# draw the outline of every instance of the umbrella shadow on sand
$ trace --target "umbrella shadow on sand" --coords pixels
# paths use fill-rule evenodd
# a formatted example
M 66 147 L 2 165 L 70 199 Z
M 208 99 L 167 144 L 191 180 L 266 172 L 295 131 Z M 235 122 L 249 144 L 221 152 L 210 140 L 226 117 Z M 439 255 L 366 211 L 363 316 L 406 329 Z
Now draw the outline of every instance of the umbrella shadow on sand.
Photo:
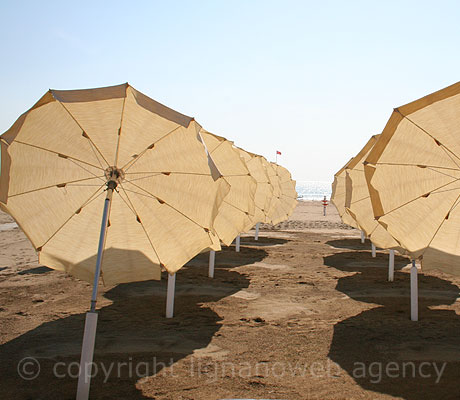
M 241 245 L 244 246 L 244 245 L 262 247 L 266 247 L 278 245 L 282 245 L 288 243 L 289 241 L 288 239 L 271 237 L 259 236 L 258 240 L 255 240 L 253 236 L 245 236 L 241 238 Z
M 336 289 L 352 299 L 375 305 L 375 307 L 339 322 L 335 326 L 329 353 L 329 357 L 349 374 L 362 388 L 373 391 L 407 399 L 459 398 L 458 373 L 460 368 L 460 317 L 452 310 L 437 309 L 437 306 L 450 305 L 454 303 L 459 295 L 459 287 L 447 281 L 433 276 L 419 274 L 419 322 L 410 321 L 410 287 L 409 274 L 398 270 L 410 263 L 407 258 L 396 256 L 394 282 L 388 282 L 388 256 L 380 253 L 373 259 L 368 252 L 344 252 L 324 257 L 325 265 L 356 274 L 339 279 Z
M 361 243 L 361 239 L 357 238 L 347 238 L 345 239 L 339 239 L 327 241 L 326 244 L 327 244 L 335 248 L 343 249 L 358 250 L 368 250 L 371 246 L 371 244 L 369 240 L 365 240 L 365 243 Z
M 207 267 L 203 266 L 186 266 L 177 273 L 174 319 L 165 319 L 166 281 L 149 281 L 120 284 L 109 289 L 102 295 L 113 303 L 103 307 L 99 311 L 94 361 L 97 375 L 92 379 L 90 397 L 100 399 L 124 398 L 135 399 L 148 398 L 135 385 L 140 379 L 162 373 L 170 373 L 173 379 L 174 364 L 179 360 L 197 352 L 207 357 L 222 350 L 209 343 L 220 328 L 222 317 L 202 304 L 208 301 L 216 301 L 249 286 L 248 278 L 233 270 L 223 269 L 216 271 L 216 279 L 207 279 Z M 75 397 L 85 314 L 81 313 L 45 323 L 0 346 L 0 371 L 2 378 L 2 397 L 18 399 L 71 399 Z M 21 368 L 20 360 L 26 357 L 34 357 L 40 363 L 40 372 L 36 378 L 27 380 L 18 375 Z M 241 259 L 241 265 L 249 261 L 256 262 L 267 254 L 262 250 L 255 249 Z M 26 378 L 32 377 L 35 365 L 29 364 L 24 367 Z

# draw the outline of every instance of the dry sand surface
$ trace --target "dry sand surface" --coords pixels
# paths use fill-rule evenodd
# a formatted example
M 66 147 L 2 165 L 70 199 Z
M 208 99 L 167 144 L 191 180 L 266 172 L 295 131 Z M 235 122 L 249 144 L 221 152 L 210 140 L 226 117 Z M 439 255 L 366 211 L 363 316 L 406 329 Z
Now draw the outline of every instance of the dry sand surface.
M 371 257 L 369 243 L 360 244 L 359 232 L 342 225 L 333 207 L 328 207 L 328 216 L 323 218 L 321 204 L 301 201 L 290 220 L 275 227 L 264 226 L 257 242 L 249 235 L 242 237 L 241 253 L 235 253 L 233 245 L 216 254 L 215 280 L 207 278 L 207 254 L 198 256 L 177 274 L 175 318 L 164 318 L 166 281 L 133 283 L 101 288 L 98 306 L 100 310 L 94 361 L 97 373 L 91 384 L 91 399 L 208 399 L 239 398 L 275 399 L 460 399 L 460 332 L 459 279 L 438 273 L 419 275 L 420 322 L 409 320 L 409 277 L 406 258 L 396 256 L 395 282 L 387 282 L 387 252 L 379 251 L 376 258 Z M 89 305 L 91 285 L 39 265 L 31 245 L 7 215 L 0 213 L 0 399 L 74 399 L 85 312 Z M 24 357 L 33 357 L 40 365 L 39 374 L 33 359 L 20 362 Z

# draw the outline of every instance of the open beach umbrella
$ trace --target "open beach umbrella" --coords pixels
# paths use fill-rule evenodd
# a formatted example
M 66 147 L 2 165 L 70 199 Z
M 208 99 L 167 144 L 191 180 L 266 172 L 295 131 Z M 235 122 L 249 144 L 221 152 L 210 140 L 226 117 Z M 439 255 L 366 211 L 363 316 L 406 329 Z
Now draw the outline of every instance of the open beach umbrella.
M 332 184 L 332 188 L 331 201 L 335 206 L 342 221 L 344 223 L 355 228 L 359 228 L 354 218 L 348 213 L 347 214 L 345 206 L 346 200 L 346 171 L 348 164 L 354 159 L 352 159 L 334 175 L 334 180 Z
M 423 270 L 437 269 L 460 276 L 460 210 L 458 206 L 460 202 L 460 137 L 457 130 L 460 125 L 460 82 L 394 110 L 379 140 L 365 160 L 365 172 L 370 191 L 374 214 L 379 223 L 410 253 L 411 257 L 421 259 Z
M 346 184 L 345 207 L 346 211 L 356 222 L 359 229 L 365 233 L 372 243 L 372 253 L 375 258 L 375 246 L 384 249 L 390 249 L 389 266 L 389 280 L 393 282 L 394 270 L 394 250 L 404 254 L 404 250 L 399 244 L 386 230 L 383 226 L 376 221 L 374 217 L 371 200 L 367 183 L 365 178 L 363 162 L 378 140 L 379 135 L 374 135 L 368 141 L 361 151 L 347 164 L 346 171 Z
M 268 215 L 270 204 L 273 194 L 273 188 L 271 184 L 265 167 L 263 163 L 263 157 L 246 151 L 242 149 L 238 148 L 240 155 L 245 162 L 250 174 L 256 181 L 257 185 L 254 197 L 255 208 L 253 220 L 246 226 L 244 231 L 247 231 L 253 227 L 255 222 L 256 228 L 255 240 L 258 240 L 259 227 L 260 223 L 270 222 Z
M 297 193 L 295 189 L 295 181 L 291 180 L 291 175 L 288 170 L 272 162 L 268 164 L 267 169 L 269 172 L 269 177 L 271 180 L 274 187 L 276 187 L 275 193 L 277 193 L 272 204 L 269 214 L 273 225 L 277 224 L 288 219 L 297 204 Z
M 296 182 L 292 178 L 290 173 L 287 169 L 280 165 L 272 163 L 272 165 L 276 172 L 279 178 L 280 184 L 281 194 L 280 198 L 281 206 L 286 216 L 284 220 L 287 220 L 294 210 L 297 205 L 297 201 Z
M 1 137 L 1 156 L 0 199 L 3 209 L 13 217 L 37 250 L 41 264 L 67 272 L 79 278 L 94 282 L 91 309 L 86 319 L 78 393 L 78 398 L 87 398 L 89 389 L 88 365 L 92 362 L 97 315 L 95 311 L 99 275 L 108 284 L 159 278 L 160 267 L 172 274 L 203 249 L 213 245 L 213 221 L 229 188 L 209 158 L 199 137 L 200 127 L 194 120 L 154 101 L 125 83 L 117 86 L 84 90 L 50 90 L 7 131 Z M 103 247 L 119 250 L 108 252 L 102 263 Z M 97 253 L 96 265 L 85 262 Z
M 423 269 L 438 269 L 460 276 L 460 265 L 449 263 L 450 256 L 460 256 L 460 243 L 459 239 L 460 213 L 458 206 L 460 199 L 460 137 L 457 132 L 460 121 L 460 83 L 451 86 L 394 110 L 377 144 L 372 150 L 366 160 L 365 170 L 369 186 L 375 216 L 388 232 L 416 258 L 423 256 Z
M 283 220 L 283 217 L 280 211 L 281 207 L 280 203 L 281 191 L 280 180 L 276 172 L 271 163 L 264 158 L 262 158 L 262 163 L 266 171 L 271 185 L 273 190 L 273 194 L 270 203 L 267 214 L 268 219 L 271 224 L 275 225 Z
M 246 227 L 252 223 L 255 211 L 255 194 L 257 186 L 257 182 L 250 174 L 245 162 L 240 156 L 239 150 L 234 146 L 232 142 L 222 137 L 214 135 L 202 129 L 201 134 L 208 151 L 224 180 L 229 184 L 230 188 L 229 192 L 223 200 L 214 221 L 214 228 L 216 233 L 219 238 L 225 245 L 229 246 L 240 233 L 245 231 Z

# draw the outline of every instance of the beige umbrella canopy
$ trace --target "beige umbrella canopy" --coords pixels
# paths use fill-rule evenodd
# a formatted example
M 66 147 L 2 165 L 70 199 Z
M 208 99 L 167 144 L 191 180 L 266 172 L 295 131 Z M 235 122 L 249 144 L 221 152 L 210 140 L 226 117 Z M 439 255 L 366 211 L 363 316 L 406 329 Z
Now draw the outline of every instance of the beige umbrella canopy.
M 229 188 L 227 183 L 219 178 L 216 169 L 212 177 L 203 145 L 198 138 L 200 127 L 194 120 L 152 100 L 127 84 L 97 89 L 63 91 L 50 90 L 6 132 L 1 136 L 2 166 L 0 183 L 2 208 L 14 218 L 37 250 L 40 263 L 88 281 L 93 280 L 95 265 L 83 262 L 96 253 L 105 194 L 109 181 L 115 181 L 117 185 L 112 200 L 105 247 L 124 251 L 109 252 L 103 260 L 102 275 L 105 282 L 109 284 L 159 278 L 159 266 L 173 273 L 203 249 L 212 246 L 213 221 Z M 145 256 L 138 259 L 132 255 L 137 253 Z
M 265 169 L 269 179 L 273 191 L 273 195 L 271 199 L 267 214 L 268 219 L 271 224 L 275 225 L 282 220 L 282 214 L 280 213 L 281 207 L 280 202 L 281 192 L 280 181 L 278 176 L 276 172 L 271 163 L 270 163 L 263 157 L 262 162 Z
M 234 147 L 232 142 L 203 130 L 202 129 L 201 135 L 212 159 L 215 163 L 224 180 L 229 184 L 230 190 L 221 204 L 217 215 L 214 221 L 214 227 L 218 237 L 226 245 L 230 245 L 237 236 L 242 232 L 244 232 L 247 226 L 252 224 L 255 211 L 255 205 L 254 201 L 257 184 L 256 180 L 251 176 L 247 167 L 244 161 L 240 156 L 239 150 Z
M 379 140 L 366 159 L 365 172 L 371 196 L 374 214 L 382 226 L 415 257 L 423 256 L 422 265 L 424 269 L 438 269 L 451 273 L 460 274 L 460 194 L 460 138 L 458 134 L 460 123 L 460 82 L 394 110 Z
M 377 222 L 374 217 L 370 195 L 364 173 L 364 167 L 363 163 L 366 158 L 378 139 L 379 134 L 371 137 L 361 151 L 347 164 L 346 171 L 346 184 L 345 207 L 346 211 L 356 222 L 360 230 L 364 231 L 367 237 L 378 247 L 386 249 L 396 249 L 402 253 L 403 250 L 391 235 L 386 231 L 384 227 Z
M 349 163 L 354 159 L 352 159 L 334 175 L 334 180 L 332 184 L 332 188 L 331 201 L 335 206 L 342 221 L 344 223 L 355 228 L 358 228 L 356 221 L 350 214 L 346 212 L 345 203 L 346 205 L 346 170 Z
M 278 223 L 287 220 L 292 213 L 297 203 L 297 193 L 295 189 L 295 181 L 292 180 L 289 171 L 275 163 L 270 163 L 270 166 L 274 172 L 275 176 L 272 176 L 272 180 L 279 189 L 278 195 L 274 203 L 275 204 L 272 210 L 271 215 L 272 224 L 276 225 Z
M 282 208 L 285 214 L 285 218 L 283 219 L 288 219 L 294 210 L 297 205 L 296 181 L 293 180 L 289 171 L 285 168 L 277 164 L 271 163 L 276 172 L 279 178 L 280 182 L 281 195 L 280 199 Z
M 257 222 L 269 222 L 267 214 L 269 209 L 271 200 L 273 195 L 273 188 L 271 184 L 265 167 L 263 163 L 263 156 L 258 155 L 247 152 L 242 149 L 238 149 L 241 157 L 245 162 L 251 176 L 255 179 L 257 184 L 254 199 L 255 210 L 253 218 L 245 228 L 244 231 L 247 231 L 253 227 Z
M 97 322 L 96 304 L 99 275 L 103 276 L 106 284 L 159 278 L 160 267 L 172 274 L 203 249 L 215 246 L 213 222 L 230 186 L 222 179 L 211 158 L 207 156 L 199 132 L 201 128 L 195 121 L 150 99 L 127 84 L 117 86 L 95 89 L 64 91 L 50 90 L 6 132 L 1 136 L 2 164 L 0 181 L 1 207 L 15 219 L 37 250 L 40 263 L 90 281 L 94 278 L 90 312 L 86 316 L 77 393 L 77 399 L 88 399 Z M 96 264 L 90 261 L 97 252 Z M 108 250 L 103 260 L 104 247 Z

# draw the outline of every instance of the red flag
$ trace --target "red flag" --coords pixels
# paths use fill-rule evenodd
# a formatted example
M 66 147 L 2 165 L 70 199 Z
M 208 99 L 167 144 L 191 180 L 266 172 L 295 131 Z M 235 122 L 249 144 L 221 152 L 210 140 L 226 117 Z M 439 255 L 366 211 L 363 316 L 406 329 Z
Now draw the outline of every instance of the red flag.
M 276 153 L 277 155 L 281 155 L 281 152 L 277 150 Z

